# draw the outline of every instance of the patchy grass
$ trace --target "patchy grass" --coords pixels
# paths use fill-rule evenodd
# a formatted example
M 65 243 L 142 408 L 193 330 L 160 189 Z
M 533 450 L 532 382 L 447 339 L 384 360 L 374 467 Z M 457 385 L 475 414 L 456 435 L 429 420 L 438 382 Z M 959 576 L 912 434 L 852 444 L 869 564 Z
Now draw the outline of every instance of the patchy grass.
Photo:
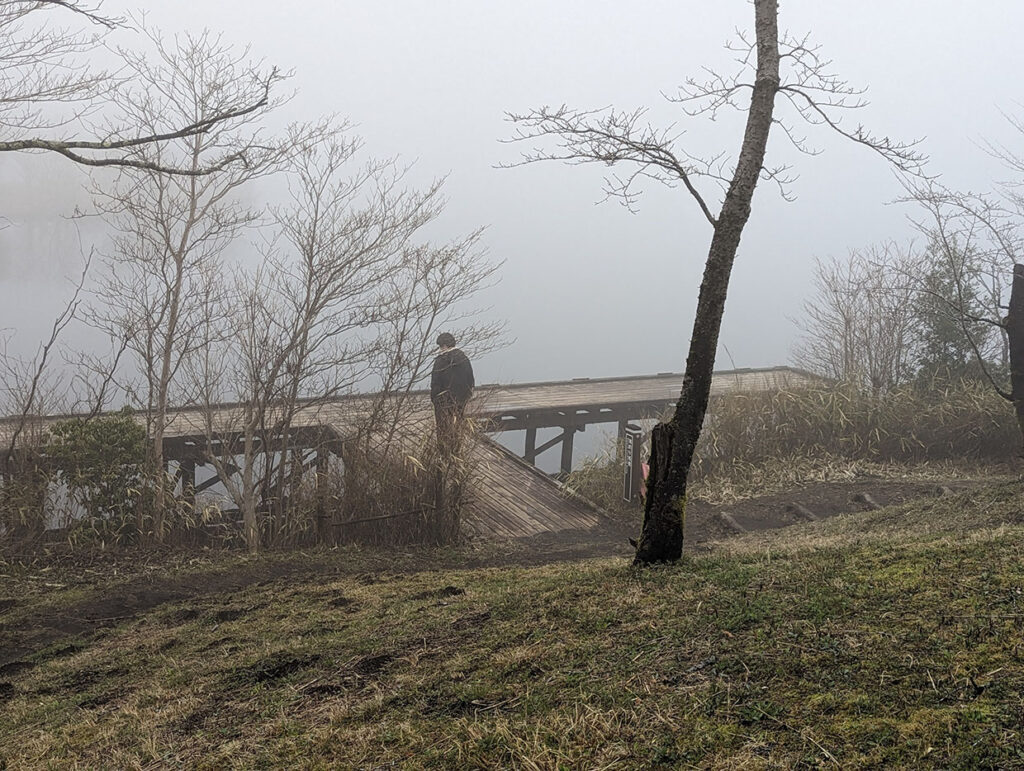
M 754 462 L 737 461 L 719 466 L 712 475 L 697 479 L 690 490 L 693 497 L 714 505 L 729 504 L 787 491 L 793 491 L 819 483 L 846 483 L 869 480 L 909 482 L 926 482 L 942 485 L 955 481 L 960 482 L 1000 479 L 1005 481 L 1013 477 L 1011 465 L 965 461 L 883 462 L 835 456 L 811 456 L 804 452 L 781 458 L 771 458 Z
M 1021 484 L 1005 484 L 966 496 L 938 499 L 730 541 L 727 546 L 672 566 L 633 572 L 619 559 L 528 568 L 438 569 L 412 573 L 334 571 L 324 556 L 320 574 L 288 574 L 264 585 L 241 585 L 167 603 L 83 638 L 61 640 L 0 670 L 0 753 L 9 768 L 285 768 L 680 768 L 859 767 L 1006 768 L 1024 765 L 1024 519 Z M 45 600 L 49 608 L 74 606 L 84 592 L 103 593 L 102 581 L 90 589 L 52 587 Z M 28 577 L 11 577 L 9 597 Z M 204 565 L 209 574 L 230 568 Z
M 944 485 L 952 483 L 1004 481 L 1017 477 L 1015 464 L 961 460 L 955 461 L 883 462 L 866 459 L 798 452 L 791 454 L 748 461 L 740 459 L 717 464 L 711 474 L 692 473 L 688 489 L 688 498 L 714 505 L 727 505 L 823 483 L 841 484 L 870 480 Z M 622 501 L 623 469 L 616 460 L 614 446 L 610 446 L 571 473 L 566 483 L 568 487 L 610 513 L 625 516 L 635 516 L 636 506 Z

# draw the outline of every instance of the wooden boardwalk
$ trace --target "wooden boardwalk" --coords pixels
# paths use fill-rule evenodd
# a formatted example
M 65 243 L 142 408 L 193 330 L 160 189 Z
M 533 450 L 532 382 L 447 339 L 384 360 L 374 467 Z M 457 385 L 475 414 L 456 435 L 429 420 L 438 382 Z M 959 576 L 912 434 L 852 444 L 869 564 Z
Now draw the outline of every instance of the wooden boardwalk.
M 579 426 L 656 416 L 676 402 L 684 375 L 677 373 L 660 373 L 656 375 L 609 378 L 591 378 L 520 384 L 489 384 L 478 387 L 469 411 L 490 432 L 521 430 L 540 427 L 563 427 L 568 423 Z M 205 439 L 208 426 L 215 433 L 230 433 L 240 422 L 243 410 L 238 403 L 225 403 L 206 410 L 194 407 L 174 408 L 164 435 L 168 441 L 188 438 L 198 440 Z M 802 385 L 817 378 L 787 366 L 761 369 L 744 369 L 715 372 L 712 381 L 712 396 L 729 392 L 771 390 Z M 321 402 L 301 410 L 293 424 L 302 427 L 323 427 L 344 436 L 344 428 L 364 413 L 374 396 L 352 394 Z M 0 422 L 0 441 L 10 434 L 11 418 L 2 418 Z M 429 411 L 428 392 L 415 390 L 412 397 L 422 399 L 424 411 Z M 53 415 L 42 419 L 43 427 L 47 424 L 73 415 Z
M 560 444 L 562 473 L 572 470 L 573 434 L 594 423 L 618 423 L 620 436 L 628 422 L 660 416 L 677 401 L 683 377 L 680 373 L 664 373 L 648 376 L 590 379 L 508 385 L 480 386 L 468 410 L 486 433 L 521 431 L 525 432 L 523 459 L 483 436 L 474 456 L 479 469 L 474 498 L 468 502 L 467 532 L 477 536 L 512 538 L 562 530 L 585 529 L 597 523 L 599 514 L 585 503 L 567 496 L 556 481 L 533 466 L 538 455 Z M 179 474 L 191 480 L 192 489 L 208 489 L 215 479 L 195 487 L 195 467 L 207 463 L 206 453 L 236 446 L 242 406 L 224 403 L 206 410 L 191 408 L 176 409 L 165 432 L 165 457 L 179 464 Z M 289 442 L 300 448 L 317 449 L 325 464 L 327 453 L 336 452 L 360 417 L 368 411 L 374 396 L 353 395 L 307 405 L 294 418 Z M 788 367 L 715 372 L 712 383 L 712 394 L 771 390 L 807 384 L 814 376 Z M 412 396 L 423 405 L 413 404 L 414 420 L 433 421 L 427 392 L 417 391 Z M 560 434 L 538 446 L 537 429 L 558 428 Z M 0 442 L 6 445 L 14 424 L 9 420 L 0 420 Z M 46 416 L 35 428 L 44 430 L 47 424 L 66 416 Z
M 560 470 L 564 474 L 572 470 L 574 434 L 593 424 L 617 423 L 620 438 L 624 436 L 627 424 L 633 421 L 660 417 L 673 407 L 679 396 L 684 375 L 678 373 L 662 373 L 652 376 L 588 379 L 500 386 L 486 386 L 480 389 L 472 405 L 473 414 L 483 422 L 485 432 L 525 431 L 523 459 L 534 464 L 538 455 L 557 446 L 561 448 Z M 798 387 L 819 380 L 814 376 L 788 366 L 763 369 L 746 369 L 715 372 L 712 379 L 711 398 L 731 392 L 751 392 Z M 562 432 L 542 444 L 537 443 L 537 430 L 556 427 Z
M 525 462 L 489 438 L 481 437 L 474 449 L 472 456 L 474 488 L 463 507 L 463 533 L 471 538 L 504 539 L 527 537 L 546 532 L 590 529 L 598 523 L 599 514 L 590 505 L 567 493 L 551 477 Z
M 573 415 L 576 421 L 585 423 L 610 422 L 609 414 L 626 415 L 630 420 L 638 417 L 634 411 L 640 404 L 661 410 L 672 405 L 678 400 L 684 375 L 680 373 L 660 373 L 656 375 L 609 378 L 582 378 L 574 380 L 506 385 L 489 385 L 479 388 L 473 403 L 475 413 L 497 421 L 496 429 L 514 430 L 543 425 L 558 425 L 558 415 Z M 714 372 L 712 383 L 712 396 L 732 392 L 764 391 L 796 386 L 817 380 L 814 376 L 791 367 L 775 367 L 763 369 L 745 369 Z

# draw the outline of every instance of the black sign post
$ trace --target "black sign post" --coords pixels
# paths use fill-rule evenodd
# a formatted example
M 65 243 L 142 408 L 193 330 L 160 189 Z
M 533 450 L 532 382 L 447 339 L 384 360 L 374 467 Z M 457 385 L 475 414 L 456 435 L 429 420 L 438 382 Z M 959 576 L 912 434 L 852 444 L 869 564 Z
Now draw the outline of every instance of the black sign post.
M 643 482 L 642 465 L 642 443 L 643 431 L 641 427 L 633 424 L 629 424 L 625 427 L 624 438 L 624 457 L 625 461 L 623 495 L 624 501 L 633 502 L 637 500 Z

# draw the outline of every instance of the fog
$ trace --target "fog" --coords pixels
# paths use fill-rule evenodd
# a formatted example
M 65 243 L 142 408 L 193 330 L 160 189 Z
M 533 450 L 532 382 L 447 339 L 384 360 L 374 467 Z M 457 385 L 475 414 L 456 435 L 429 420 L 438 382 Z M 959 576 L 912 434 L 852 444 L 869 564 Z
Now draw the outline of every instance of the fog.
M 332 113 L 351 120 L 370 154 L 415 162 L 408 179 L 418 185 L 446 175 L 449 205 L 437 238 L 455 236 L 485 225 L 490 256 L 504 262 L 499 281 L 484 297 L 488 315 L 507 321 L 510 344 L 476 362 L 478 382 L 513 382 L 682 370 L 710 228 L 686 192 L 649 185 L 635 215 L 613 202 L 600 204 L 602 169 L 548 164 L 506 169 L 524 148 L 500 143 L 513 133 L 503 114 L 548 104 L 585 108 L 650 106 L 651 121 L 686 129 L 682 147 L 699 156 L 737 151 L 742 129 L 740 115 L 723 115 L 719 122 L 687 117 L 662 98 L 705 67 L 730 72 L 732 55 L 722 47 L 735 27 L 749 28 L 753 11 L 747 3 L 578 1 L 570 2 L 410 2 L 336 3 L 313 0 L 300 7 L 262 0 L 142 4 L 149 23 L 170 32 L 207 26 L 294 75 L 287 85 L 297 93 L 281 114 L 282 121 L 301 121 Z M 1014 75 L 1024 68 L 1017 36 L 1024 23 L 1024 5 L 1006 0 L 974 4 L 910 0 L 899 3 L 782 1 L 780 27 L 799 35 L 809 31 L 841 76 L 868 89 L 869 106 L 847 117 L 849 128 L 861 123 L 878 134 L 903 139 L 921 138 L 933 172 L 953 187 L 985 190 L 1008 174 L 978 146 L 984 140 L 1017 141 L 1001 113 L 1020 110 Z M 799 128 L 821 155 L 800 156 L 777 131 L 768 145 L 770 163 L 791 162 L 798 177 L 787 203 L 769 183 L 760 185 L 735 267 L 716 366 L 758 367 L 787 363 L 795 335 L 794 319 L 809 289 L 813 261 L 886 239 L 908 240 L 913 233 L 905 206 L 892 203 L 901 188 L 882 158 L 819 127 Z M 88 207 L 84 174 L 62 159 L 8 154 L 0 158 L 0 212 L 9 223 L 0 233 L 3 327 L 17 329 L 17 346 L 30 350 L 68 289 L 66 277 L 78 271 L 82 255 L 103 239 L 98 223 L 71 221 L 76 207 Z M 104 11 L 125 14 L 141 4 L 110 1 Z M 717 202 L 719 192 L 705 185 L 704 194 Z

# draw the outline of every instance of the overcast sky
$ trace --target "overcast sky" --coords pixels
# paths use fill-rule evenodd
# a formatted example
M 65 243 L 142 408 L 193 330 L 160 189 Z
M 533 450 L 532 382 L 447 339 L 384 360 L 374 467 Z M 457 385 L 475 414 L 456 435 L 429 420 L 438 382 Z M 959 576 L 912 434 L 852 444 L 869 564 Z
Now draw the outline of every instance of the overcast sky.
M 687 117 L 661 97 L 707 67 L 731 72 L 731 56 L 722 46 L 736 27 L 751 28 L 753 8 L 744 1 L 472 0 L 308 0 L 300 5 L 271 0 L 144 2 L 150 23 L 169 31 L 210 27 L 283 69 L 293 69 L 297 97 L 287 106 L 288 119 L 307 120 L 330 112 L 351 119 L 373 154 L 415 160 L 414 182 L 447 175 L 450 203 L 441 229 L 452 236 L 487 225 L 486 241 L 491 257 L 504 261 L 500 282 L 485 298 L 492 316 L 507 320 L 513 344 L 477 363 L 478 381 L 520 381 L 681 371 L 711 229 L 684 191 L 649 187 L 634 215 L 615 203 L 600 204 L 603 169 L 548 164 L 505 170 L 495 166 L 517 159 L 518 148 L 500 143 L 512 133 L 503 113 L 545 105 L 651 107 L 651 120 L 687 129 L 682 146 L 696 154 L 736 153 L 743 124 L 732 118 L 715 123 Z M 1024 2 L 1003 0 L 973 3 L 932 0 L 780 0 L 780 27 L 799 35 L 809 32 L 843 77 L 866 88 L 870 106 L 847 119 L 898 139 L 922 138 L 933 168 L 950 185 L 982 191 L 1007 175 L 977 145 L 985 138 L 1021 145 L 1000 112 L 1023 112 L 1018 84 L 1024 61 L 1019 35 L 1024 26 Z M 797 200 L 784 203 L 770 184 L 759 187 L 733 275 L 717 367 L 782 365 L 789 360 L 796 331 L 791 321 L 808 293 L 814 257 L 838 256 L 886 239 L 909 239 L 908 208 L 891 204 L 900 187 L 880 157 L 813 127 L 805 132 L 821 156 L 797 156 L 777 133 L 769 143 L 769 161 L 792 160 L 799 178 L 791 189 Z M 73 208 L 77 193 L 59 159 L 0 157 L 0 206 L 15 225 L 0 235 L 0 273 L 10 314 L 39 315 L 46 303 L 30 297 L 42 286 L 57 287 L 70 265 L 74 239 L 59 218 Z M 50 254 L 30 264 L 11 255 L 14 244 Z M 138 10 L 140 3 L 107 0 L 105 11 Z

